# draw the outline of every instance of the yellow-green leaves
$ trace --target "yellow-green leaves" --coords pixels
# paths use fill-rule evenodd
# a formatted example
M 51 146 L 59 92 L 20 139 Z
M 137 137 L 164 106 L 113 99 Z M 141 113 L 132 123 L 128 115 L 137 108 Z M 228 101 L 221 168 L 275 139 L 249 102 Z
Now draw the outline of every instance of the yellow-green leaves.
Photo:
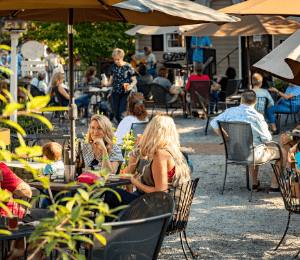
M 47 95 L 43 96 L 37 96 L 32 98 L 31 101 L 26 104 L 27 105 L 27 109 L 33 109 L 38 108 L 42 109 L 42 108 L 46 107 L 50 100 L 50 95 Z
M 55 111 L 64 111 L 68 110 L 68 107 L 46 107 L 44 108 L 43 108 L 39 111 L 43 112 L 47 112 L 52 111 L 50 112 Z
M 4 111 L 3 109 L 3 114 L 6 115 L 8 115 L 12 113 L 13 111 L 21 109 L 24 107 L 22 104 L 16 103 L 8 103 L 5 107 Z
M 18 131 L 24 136 L 26 136 L 26 134 L 24 130 L 20 125 L 13 121 L 5 119 L 0 119 L 0 123 L 1 122 L 5 124 L 9 125 L 13 127 Z
M 50 122 L 46 117 L 36 114 L 31 113 L 27 113 L 27 116 L 34 117 L 38 119 L 43 123 L 48 126 L 51 131 L 53 128 L 52 124 Z

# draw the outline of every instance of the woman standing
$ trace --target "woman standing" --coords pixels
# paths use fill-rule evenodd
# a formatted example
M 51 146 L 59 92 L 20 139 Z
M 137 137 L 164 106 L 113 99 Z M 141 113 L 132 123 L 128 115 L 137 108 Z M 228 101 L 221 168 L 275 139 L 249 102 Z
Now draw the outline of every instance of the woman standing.
M 113 86 L 112 96 L 113 100 L 113 104 L 115 116 L 119 124 L 120 122 L 122 113 L 126 111 L 127 103 L 127 99 L 133 87 L 136 85 L 137 81 L 135 76 L 135 72 L 132 66 L 128 63 L 123 60 L 125 55 L 123 50 L 116 48 L 112 54 L 115 64 L 112 65 L 110 73 L 110 78 L 107 86 Z

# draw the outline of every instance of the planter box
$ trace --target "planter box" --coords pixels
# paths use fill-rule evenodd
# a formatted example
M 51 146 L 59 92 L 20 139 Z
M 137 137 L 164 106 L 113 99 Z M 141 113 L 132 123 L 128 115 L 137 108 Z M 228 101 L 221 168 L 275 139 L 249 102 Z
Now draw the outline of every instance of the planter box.
M 0 140 L 4 142 L 6 146 L 10 145 L 11 141 L 10 143 L 10 129 L 4 128 L 0 128 Z

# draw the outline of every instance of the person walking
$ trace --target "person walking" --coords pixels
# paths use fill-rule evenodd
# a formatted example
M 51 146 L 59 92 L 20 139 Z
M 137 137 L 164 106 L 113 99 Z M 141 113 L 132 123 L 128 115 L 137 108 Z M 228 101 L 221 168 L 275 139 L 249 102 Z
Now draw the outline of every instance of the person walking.
M 107 86 L 113 86 L 112 95 L 113 103 L 113 107 L 116 120 L 117 120 L 119 124 L 122 118 L 122 113 L 126 112 L 127 104 L 127 99 L 131 92 L 133 87 L 135 86 L 137 82 L 136 78 L 136 74 L 131 64 L 124 61 L 124 57 L 125 55 L 123 50 L 117 48 L 113 51 L 112 56 L 115 62 L 112 66 L 110 72 L 110 78 Z

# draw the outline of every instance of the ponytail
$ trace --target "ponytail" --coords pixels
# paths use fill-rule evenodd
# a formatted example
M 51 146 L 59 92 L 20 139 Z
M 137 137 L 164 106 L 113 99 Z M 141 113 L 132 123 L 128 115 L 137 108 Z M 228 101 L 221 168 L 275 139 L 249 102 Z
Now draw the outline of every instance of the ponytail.
M 89 83 L 91 76 L 95 73 L 96 69 L 96 68 L 92 66 L 90 67 L 89 67 L 85 73 L 86 83 L 87 84 Z

